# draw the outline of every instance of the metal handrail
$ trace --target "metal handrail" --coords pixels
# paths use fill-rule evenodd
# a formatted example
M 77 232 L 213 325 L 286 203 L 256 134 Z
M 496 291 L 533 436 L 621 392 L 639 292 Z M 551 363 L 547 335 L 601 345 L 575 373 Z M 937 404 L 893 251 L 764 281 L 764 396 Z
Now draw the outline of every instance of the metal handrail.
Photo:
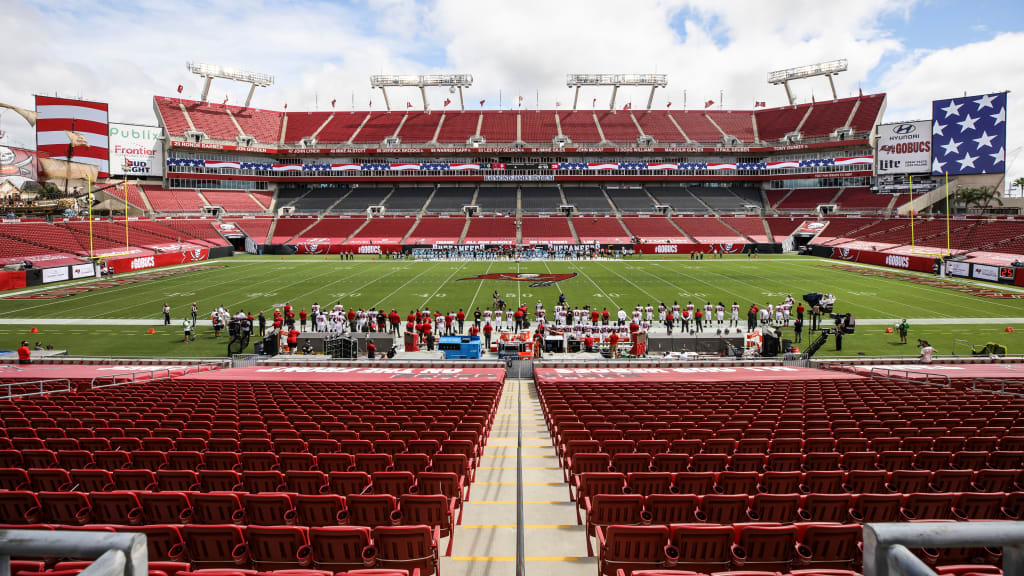
M 1011 392 L 1007 392 L 1005 388 L 1007 383 L 1014 384 L 1020 386 L 1024 385 L 1024 381 L 1018 380 L 1002 379 L 978 377 L 972 380 L 972 391 L 979 392 L 978 385 L 979 382 L 995 382 L 1000 384 L 1000 388 L 998 391 L 985 388 L 983 388 L 979 391 L 1010 395 L 1018 397 L 1024 397 L 1024 393 Z
M 7 394 L 1 398 L 9 399 L 41 395 L 53 393 L 67 392 L 71 392 L 71 383 L 69 379 L 48 379 L 46 380 L 41 380 L 21 382 L 0 383 L 1 386 L 7 387 Z M 20 394 L 13 394 L 12 389 L 15 386 L 24 386 L 38 384 L 40 388 L 39 392 L 32 392 Z M 44 386 L 48 383 L 58 383 L 62 381 L 66 385 L 63 389 L 46 390 Z
M 516 576 L 525 576 L 525 528 L 523 487 L 522 434 L 522 378 L 518 378 L 517 383 L 517 458 L 517 531 L 516 554 Z
M 898 380 L 910 383 L 914 383 L 921 382 L 921 379 L 911 378 L 912 375 L 919 375 L 924 377 L 923 381 L 932 385 L 931 378 L 934 377 L 944 380 L 946 384 L 936 384 L 944 387 L 951 387 L 951 380 L 949 376 L 944 374 L 935 374 L 927 372 L 922 372 L 903 369 L 894 369 L 882 367 L 871 367 L 869 371 L 869 377 L 875 377 L 876 371 L 880 373 L 884 372 L 885 374 L 879 377 L 894 380 Z M 894 375 L 901 373 L 905 376 L 901 378 Z
M 86 576 L 148 576 L 148 552 L 146 535 L 136 533 L 117 533 L 97 531 L 79 531 L 63 530 L 51 531 L 29 530 L 0 530 L 0 576 L 10 576 L 10 556 L 25 557 L 52 557 L 97 558 L 80 574 Z
M 1002 568 L 1005 576 L 1024 576 L 1024 523 L 1011 521 L 994 522 L 933 523 L 926 522 L 904 523 L 870 523 L 863 526 L 864 574 L 875 576 L 888 576 L 899 574 L 910 576 L 936 576 L 935 572 L 910 552 L 909 548 L 980 548 L 985 547 L 1002 548 L 1003 555 Z
M 103 388 L 127 384 L 134 384 L 140 381 L 138 377 L 141 375 L 149 375 L 150 377 L 141 381 L 148 382 L 154 382 L 166 380 L 177 376 L 171 374 L 171 368 L 163 367 L 156 367 L 151 370 L 142 370 L 130 372 L 98 376 L 94 377 L 90 382 L 90 388 Z M 184 372 L 178 376 L 181 376 L 200 372 L 200 366 L 186 366 L 175 367 L 176 371 L 183 368 Z M 106 379 L 111 379 L 111 383 L 98 385 L 95 383 Z M 118 377 L 130 377 L 128 381 L 118 381 Z M 156 374 L 163 372 L 165 376 L 156 377 Z

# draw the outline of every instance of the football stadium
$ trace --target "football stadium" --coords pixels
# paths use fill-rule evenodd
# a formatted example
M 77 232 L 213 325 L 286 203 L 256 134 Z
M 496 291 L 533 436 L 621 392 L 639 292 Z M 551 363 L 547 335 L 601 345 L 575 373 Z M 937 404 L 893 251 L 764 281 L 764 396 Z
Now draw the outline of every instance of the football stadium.
M 861 31 L 785 41 L 765 7 L 754 24 L 727 2 L 715 8 L 653 4 L 611 26 L 583 6 L 550 45 L 566 53 L 565 66 L 528 47 L 469 47 L 477 32 L 459 29 L 441 52 L 386 26 L 383 11 L 356 3 L 325 3 L 309 30 L 344 36 L 327 15 L 352 17 L 345 31 L 368 45 L 357 63 L 317 53 L 322 44 L 204 47 L 215 20 L 182 27 L 178 15 L 145 6 L 137 17 L 159 38 L 191 39 L 190 50 L 142 45 L 112 68 L 87 63 L 94 45 L 31 62 L 0 89 L 0 572 L 0 576 L 550 576 L 952 576 L 1024 575 L 1024 366 L 1024 190 L 1010 106 L 1020 103 L 1003 77 L 981 64 L 923 82 L 931 56 L 907 29 L 915 21 L 934 23 L 931 7 L 910 2 L 902 24 L 889 22 L 889 9 L 853 17 Z M 608 52 L 577 53 L 595 29 L 626 33 L 637 20 L 658 35 L 660 14 L 681 50 L 700 29 L 713 36 L 720 26 L 800 49 L 763 57 L 734 37 L 711 48 L 726 70 L 673 57 L 602 60 Z M 128 15 L 15 1 L 9 17 L 25 25 L 127 24 Z M 442 1 L 386 3 L 424 28 L 460 11 Z M 953 63 L 960 49 L 1020 39 L 974 25 L 972 42 L 951 35 L 940 56 Z M 306 6 L 254 5 L 259 21 L 279 15 L 283 39 Z M 527 8 L 479 4 L 514 27 Z M 878 62 L 866 37 L 877 33 L 888 44 Z M 473 21 L 501 42 L 499 25 Z M 247 21 L 224 36 L 241 42 Z M 842 10 L 817 7 L 823 20 Z

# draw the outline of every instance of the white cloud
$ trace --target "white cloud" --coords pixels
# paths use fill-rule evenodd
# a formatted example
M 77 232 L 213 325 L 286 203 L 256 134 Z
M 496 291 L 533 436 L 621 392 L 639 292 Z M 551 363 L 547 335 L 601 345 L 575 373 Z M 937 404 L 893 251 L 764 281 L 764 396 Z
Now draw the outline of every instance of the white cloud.
M 888 118 L 927 117 L 931 99 L 968 92 L 988 92 L 1010 88 L 1009 80 L 1023 76 L 1024 64 L 1016 57 L 1024 47 L 1024 34 L 1003 34 L 989 41 L 932 52 L 906 52 L 903 42 L 886 31 L 882 22 L 889 17 L 908 17 L 915 0 L 868 0 L 841 4 L 811 0 L 760 2 L 723 2 L 719 0 L 636 0 L 627 7 L 617 0 L 568 0 L 558 1 L 371 0 L 348 4 L 267 0 L 247 3 L 244 11 L 228 0 L 143 3 L 125 11 L 123 4 L 90 0 L 9 0 L 4 3 L 6 69 L 0 87 L 0 100 L 31 108 L 31 93 L 59 93 L 110 102 L 112 120 L 153 122 L 152 95 L 172 95 L 181 83 L 187 98 L 198 98 L 202 82 L 184 69 L 187 60 L 208 61 L 276 74 L 276 86 L 258 90 L 253 105 L 278 110 L 287 102 L 290 110 L 326 109 L 335 97 L 340 109 L 384 106 L 382 97 L 369 88 L 368 76 L 380 73 L 466 72 L 475 75 L 475 86 L 466 92 L 467 106 L 477 109 L 480 98 L 497 107 L 499 90 L 506 108 L 521 94 L 526 108 L 553 106 L 556 100 L 570 107 L 573 92 L 564 85 L 566 72 L 656 72 L 669 74 L 669 89 L 657 91 L 655 106 L 683 107 L 683 90 L 692 109 L 724 92 L 725 107 L 749 108 L 754 100 L 766 100 L 770 106 L 786 104 L 784 89 L 766 84 L 767 71 L 839 58 L 849 59 L 849 71 L 836 78 L 839 96 L 853 95 L 895 57 L 897 63 L 869 88 L 889 92 Z M 793 85 L 798 100 L 829 97 L 828 82 L 813 78 Z M 210 100 L 242 103 L 246 87 L 215 80 Z M 7 113 L 1 127 L 25 145 L 35 140 L 31 130 Z M 404 109 L 406 100 L 420 106 L 418 89 L 389 90 L 393 108 Z M 618 105 L 631 101 L 637 109 L 647 104 L 648 89 L 621 89 Z M 588 108 L 593 97 L 606 107 L 611 89 L 583 89 L 579 107 Z M 449 93 L 439 89 L 430 93 L 431 106 L 438 109 Z M 1011 113 L 1009 131 L 1015 135 L 1024 125 Z M 1012 106 L 1017 110 L 1024 97 L 1011 93 Z

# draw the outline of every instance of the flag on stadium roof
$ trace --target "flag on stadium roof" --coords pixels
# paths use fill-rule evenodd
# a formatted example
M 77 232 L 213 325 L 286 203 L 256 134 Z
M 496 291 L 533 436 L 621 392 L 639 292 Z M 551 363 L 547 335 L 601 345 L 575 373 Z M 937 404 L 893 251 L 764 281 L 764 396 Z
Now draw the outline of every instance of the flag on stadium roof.
M 932 161 L 932 174 L 937 175 L 958 175 L 1000 173 L 1005 172 L 1006 116 L 1007 95 L 1003 92 L 991 94 L 933 101 Z
M 36 96 L 36 107 L 37 121 L 36 130 L 37 150 L 51 157 L 64 159 L 68 154 L 68 144 L 74 145 L 72 161 L 96 166 L 99 177 L 109 177 L 108 131 L 108 105 L 103 103 L 44 96 Z M 73 144 L 68 132 L 80 134 L 88 144 L 88 146 Z

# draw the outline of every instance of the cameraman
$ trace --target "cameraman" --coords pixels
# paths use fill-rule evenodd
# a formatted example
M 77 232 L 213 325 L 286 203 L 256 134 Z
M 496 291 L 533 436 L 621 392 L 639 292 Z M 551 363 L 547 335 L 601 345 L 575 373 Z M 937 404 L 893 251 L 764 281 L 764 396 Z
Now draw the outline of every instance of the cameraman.
M 918 346 L 921 348 L 920 352 L 919 361 L 921 364 L 932 364 L 932 357 L 935 351 L 935 350 L 926 340 L 922 340 L 918 339 Z

